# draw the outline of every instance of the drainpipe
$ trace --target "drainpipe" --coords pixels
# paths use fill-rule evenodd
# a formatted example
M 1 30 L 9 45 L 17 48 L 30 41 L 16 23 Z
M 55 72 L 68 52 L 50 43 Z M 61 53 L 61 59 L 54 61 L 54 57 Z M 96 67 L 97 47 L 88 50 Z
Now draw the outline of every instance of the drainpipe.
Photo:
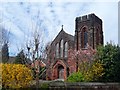
M 76 60 L 77 58 L 76 65 L 76 72 L 78 72 L 78 50 L 77 52 L 77 56 Z

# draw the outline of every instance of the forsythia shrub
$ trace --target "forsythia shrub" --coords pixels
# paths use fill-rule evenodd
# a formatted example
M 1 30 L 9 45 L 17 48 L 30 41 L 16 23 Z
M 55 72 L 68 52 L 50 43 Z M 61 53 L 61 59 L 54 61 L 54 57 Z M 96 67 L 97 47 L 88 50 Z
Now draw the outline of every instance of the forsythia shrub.
M 0 64 L 0 90 L 1 90 L 2 86 L 2 66 Z
M 91 69 L 93 74 L 93 80 L 95 81 L 99 79 L 101 77 L 103 77 L 101 76 L 105 73 L 104 72 L 103 64 L 98 61 L 95 61 L 94 64 L 93 64 Z
M 79 70 L 82 73 L 85 79 L 85 81 L 88 81 L 89 82 L 89 81 L 99 81 L 99 78 L 102 77 L 102 75 L 104 74 L 104 68 L 103 68 L 103 64 L 98 61 L 97 60 L 92 63 L 89 64 L 88 62 L 81 63 L 82 65 L 80 65 Z M 81 66 L 82 66 L 82 67 Z M 81 67 L 81 68 L 80 67 Z
M 20 64 L 0 64 L 1 67 L 2 65 L 2 84 L 4 88 L 9 88 L 7 87 L 12 88 L 24 88 L 29 86 L 33 78 L 32 77 L 32 71 L 24 65 Z

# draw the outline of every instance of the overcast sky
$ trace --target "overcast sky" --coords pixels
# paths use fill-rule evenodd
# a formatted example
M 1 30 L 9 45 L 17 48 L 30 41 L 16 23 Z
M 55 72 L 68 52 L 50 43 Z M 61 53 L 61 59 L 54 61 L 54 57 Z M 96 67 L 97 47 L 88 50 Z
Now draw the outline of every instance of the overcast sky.
M 0 4 L 0 12 L 2 12 L 0 19 L 0 25 L 2 25 L 6 30 L 10 31 L 9 38 L 10 42 L 9 47 L 10 55 L 16 55 L 18 51 L 18 47 L 25 45 L 26 38 L 31 36 L 31 33 L 35 30 L 35 26 L 36 24 L 38 28 L 39 27 L 40 34 L 42 32 L 43 37 L 45 37 L 44 39 L 45 43 L 54 39 L 61 29 L 61 25 L 64 25 L 64 30 L 68 33 L 72 35 L 76 34 L 75 33 L 75 18 L 81 16 L 89 14 L 94 13 L 100 18 L 101 18 L 103 22 L 104 42 L 104 43 L 112 41 L 113 43 L 118 44 L 118 4 L 117 0 L 106 0 L 106 3 L 105 1 L 97 0 L 90 0 L 88 3 L 86 0 L 72 1 L 68 1 L 70 0 L 65 1 L 60 0 L 57 2 L 51 2 L 51 0 L 44 2 L 36 1 L 29 2 L 26 0 L 26 2 L 20 2 L 20 0 L 18 0 L 15 2 L 9 2 L 6 0 L 5 0 L 1 3 Z M 40 17 L 39 18 L 39 19 L 36 18 Z

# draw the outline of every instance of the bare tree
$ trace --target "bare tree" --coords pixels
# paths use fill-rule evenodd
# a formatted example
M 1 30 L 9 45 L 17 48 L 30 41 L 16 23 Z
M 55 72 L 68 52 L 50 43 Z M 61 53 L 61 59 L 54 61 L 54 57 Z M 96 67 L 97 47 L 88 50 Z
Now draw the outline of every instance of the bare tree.
M 25 41 L 26 45 L 27 52 L 26 56 L 27 54 L 27 58 L 29 58 L 33 61 L 35 68 L 34 70 L 36 70 L 36 83 L 38 86 L 39 82 L 39 75 L 38 77 L 39 73 L 43 70 L 41 70 L 41 66 L 38 65 L 37 68 L 34 62 L 37 60 L 37 61 L 41 61 L 44 57 L 45 59 L 45 52 L 46 54 L 45 49 L 45 43 L 44 39 L 45 41 L 44 34 L 44 30 L 41 30 L 41 25 L 39 24 L 40 20 L 39 13 L 38 11 L 37 20 L 39 20 L 35 23 L 32 22 L 31 29 L 33 30 L 30 31 L 29 29 L 29 33 L 27 37 L 26 38 L 26 43 Z

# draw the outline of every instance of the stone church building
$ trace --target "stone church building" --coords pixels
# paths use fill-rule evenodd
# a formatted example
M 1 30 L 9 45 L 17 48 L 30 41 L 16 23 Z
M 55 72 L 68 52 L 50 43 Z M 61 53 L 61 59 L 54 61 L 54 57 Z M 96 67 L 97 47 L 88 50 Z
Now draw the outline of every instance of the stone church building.
M 63 26 L 62 27 L 61 31 L 59 33 L 56 37 L 52 42 L 49 48 L 48 58 L 46 75 L 46 79 L 48 80 L 63 79 L 65 80 L 71 73 L 76 72 L 78 68 L 77 64 L 81 62 L 71 58 L 71 56 L 69 52 L 69 50 L 76 50 L 76 51 L 80 50 L 84 52 L 88 52 L 92 54 L 90 50 L 95 50 L 98 45 L 102 45 L 103 43 L 103 35 L 102 24 L 102 20 L 94 14 L 90 14 L 88 15 L 83 16 L 79 17 L 76 17 L 75 24 L 75 34 L 74 36 L 69 34 L 64 31 Z M 84 56 L 83 54 L 82 56 Z M 88 57 L 87 59 L 89 59 Z M 89 47 L 91 48 L 88 48 Z

